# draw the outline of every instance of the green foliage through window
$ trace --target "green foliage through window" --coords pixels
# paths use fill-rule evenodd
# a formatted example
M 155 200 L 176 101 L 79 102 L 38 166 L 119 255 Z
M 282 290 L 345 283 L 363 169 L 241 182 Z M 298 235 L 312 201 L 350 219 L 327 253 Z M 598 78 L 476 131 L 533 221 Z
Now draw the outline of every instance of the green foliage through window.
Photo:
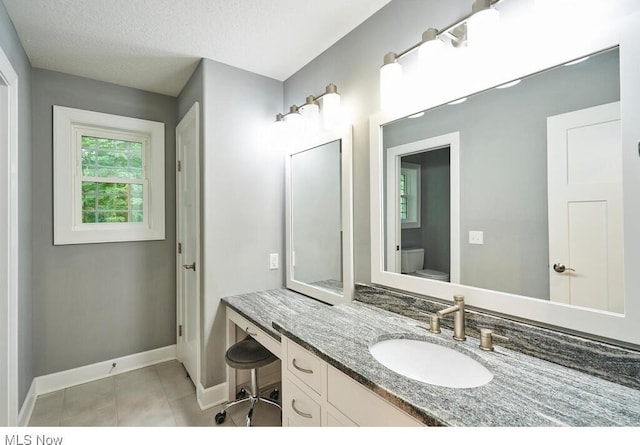
M 143 222 L 143 199 L 144 186 L 140 182 L 144 181 L 143 158 L 143 146 L 142 142 L 136 142 L 88 136 L 82 136 L 82 223 L 108 223 Z
M 143 174 L 142 143 L 101 138 L 86 136 L 82 136 L 82 175 L 90 177 L 133 179 L 143 179 Z

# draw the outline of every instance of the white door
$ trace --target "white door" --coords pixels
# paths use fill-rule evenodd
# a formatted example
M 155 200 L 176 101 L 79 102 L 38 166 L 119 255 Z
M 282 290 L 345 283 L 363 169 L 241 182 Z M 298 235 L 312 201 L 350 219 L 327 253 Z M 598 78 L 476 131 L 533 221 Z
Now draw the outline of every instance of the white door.
M 178 251 L 177 255 L 178 321 L 178 337 L 177 344 L 178 356 L 197 388 L 199 376 L 199 284 L 200 280 L 199 235 L 199 104 L 196 102 L 178 125 L 176 131 L 176 145 L 178 165 L 176 198 L 177 232 Z
M 17 426 L 18 416 L 18 336 L 17 328 L 18 314 L 18 193 L 17 185 L 18 131 L 17 75 L 3 52 L 0 48 L 0 427 L 9 426 Z
M 619 102 L 585 109 L 548 118 L 547 124 L 548 138 L 548 184 L 550 300 L 584 307 L 620 313 L 624 313 L 623 263 L 622 180 L 622 170 Z

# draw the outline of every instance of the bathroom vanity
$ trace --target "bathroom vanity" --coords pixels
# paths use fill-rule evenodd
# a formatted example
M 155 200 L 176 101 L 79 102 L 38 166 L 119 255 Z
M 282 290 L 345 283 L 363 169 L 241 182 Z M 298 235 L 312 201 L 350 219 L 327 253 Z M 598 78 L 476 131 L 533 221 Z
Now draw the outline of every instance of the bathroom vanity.
M 429 85 L 411 85 L 401 106 L 372 115 L 369 120 L 370 245 L 360 249 L 359 258 L 370 259 L 370 285 L 354 285 L 351 154 L 351 130 L 298 146 L 287 157 L 287 288 L 298 292 L 290 304 L 277 293 L 224 298 L 228 311 L 237 312 L 278 341 L 283 383 L 283 425 L 406 425 L 453 426 L 640 426 L 639 275 L 631 272 L 640 268 L 640 217 L 639 104 L 640 14 L 602 21 L 596 34 L 587 27 L 561 39 L 567 23 L 519 44 L 500 46 L 474 57 L 458 51 L 459 65 L 442 64 Z M 392 339 L 417 340 L 461 354 L 490 372 L 490 381 L 475 387 L 451 387 L 420 381 L 388 368 L 371 355 L 371 346 Z M 452 319 L 445 316 L 439 333 L 435 333 L 432 315 L 452 305 L 455 296 L 465 296 L 466 341 L 455 341 Z M 322 186 L 310 181 L 305 169 L 309 155 L 319 156 L 332 151 Z M 334 191 L 333 200 L 307 218 L 309 199 L 295 200 L 321 188 Z M 593 192 L 588 198 L 561 187 L 577 182 Z M 493 347 L 480 348 L 480 332 L 497 334 Z M 315 224 L 328 214 L 333 216 L 326 233 Z M 301 306 L 301 299 L 324 301 L 334 306 Z M 317 256 L 306 255 L 319 234 L 328 241 L 310 249 Z M 414 198 L 411 189 L 420 190 L 422 198 Z
M 385 426 L 417 425 L 438 426 L 640 426 L 640 353 L 547 330 L 511 321 L 482 315 L 468 308 L 467 341 L 454 341 L 449 321 L 444 320 L 441 334 L 430 333 L 426 313 L 447 306 L 427 299 L 368 286 L 356 286 L 356 301 L 346 304 L 329 306 L 288 290 L 274 290 L 224 298 L 227 311 L 241 316 L 279 345 L 279 356 L 282 361 L 282 389 L 283 425 L 338 426 L 372 425 Z M 370 354 L 369 347 L 378 341 L 392 338 L 407 338 L 425 341 L 456 350 L 480 363 L 494 375 L 487 384 L 473 388 L 449 388 L 420 382 L 403 376 L 385 367 Z M 503 344 L 497 340 L 493 352 L 479 349 L 479 325 L 493 328 L 505 334 L 518 333 L 520 339 L 514 338 Z M 555 350 L 544 351 L 550 344 L 565 345 L 565 350 L 554 357 Z M 424 311 L 416 309 L 416 300 L 424 304 Z M 552 363 L 563 357 L 568 361 L 564 364 Z M 580 364 L 593 368 L 576 370 Z M 544 344 L 533 343 L 545 337 Z M 609 362 L 617 364 L 606 369 Z

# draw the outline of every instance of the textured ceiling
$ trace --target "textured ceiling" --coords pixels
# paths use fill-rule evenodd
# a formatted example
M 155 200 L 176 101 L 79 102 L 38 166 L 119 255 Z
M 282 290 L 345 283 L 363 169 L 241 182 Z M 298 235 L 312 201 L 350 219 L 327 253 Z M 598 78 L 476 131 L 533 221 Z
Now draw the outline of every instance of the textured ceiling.
M 25 50 L 33 66 L 174 96 L 179 93 L 201 58 L 207 58 L 279 80 L 285 80 L 389 2 L 391 0 L 3 0 Z

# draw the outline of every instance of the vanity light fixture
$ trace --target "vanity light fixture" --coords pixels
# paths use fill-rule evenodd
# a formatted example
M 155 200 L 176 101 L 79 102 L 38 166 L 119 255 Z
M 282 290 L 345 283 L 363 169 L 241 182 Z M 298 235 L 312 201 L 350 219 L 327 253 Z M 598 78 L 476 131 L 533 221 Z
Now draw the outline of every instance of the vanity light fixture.
M 305 103 L 299 107 L 296 104 L 291 106 L 288 113 L 285 114 L 277 113 L 275 123 L 280 125 L 284 122 L 298 128 L 305 120 L 309 127 L 316 127 L 319 117 L 320 112 L 322 112 L 322 116 L 325 127 L 335 126 L 340 120 L 340 96 L 338 93 L 336 85 L 330 83 L 326 88 L 324 93 L 318 96 L 308 96 Z
M 315 132 L 318 130 L 320 123 L 320 116 L 319 114 L 320 110 L 319 106 L 315 101 L 314 96 L 308 96 L 306 99 L 306 103 L 300 107 L 299 106 L 299 111 L 303 118 L 305 129 L 305 131 L 310 132 Z
M 491 0 L 477 0 L 473 3 L 472 10 L 472 14 L 467 21 L 467 39 L 469 45 L 478 46 L 490 45 L 495 37 L 499 20 L 499 12 L 495 9 L 491 7 Z
M 438 60 L 445 49 L 445 43 L 438 38 L 438 29 L 430 28 L 422 34 L 422 41 L 419 47 L 419 58 L 421 67 L 423 70 L 427 70 L 432 62 Z
M 302 135 L 304 130 L 303 123 L 303 119 L 296 105 L 291 105 L 289 113 L 283 116 L 286 124 L 285 129 L 291 139 L 296 140 Z
M 301 115 L 297 106 L 296 105 L 292 105 L 289 112 L 284 116 L 285 122 L 290 123 L 297 123 L 302 119 L 302 115 Z
M 401 96 L 402 74 L 402 66 L 397 62 L 398 55 L 394 53 L 387 53 L 384 58 L 384 63 L 380 70 L 380 99 L 382 110 L 391 110 L 396 108 L 397 102 Z
M 340 96 L 337 91 L 337 87 L 333 84 L 327 85 L 325 93 L 321 96 L 322 100 L 322 117 L 324 128 L 327 130 L 333 130 L 339 125 L 341 118 L 341 103 Z
M 383 111 L 393 110 L 401 99 L 402 67 L 398 61 L 418 48 L 421 68 L 425 70 L 446 50 L 446 40 L 455 48 L 467 46 L 469 40 L 476 40 L 475 44 L 480 45 L 484 42 L 488 42 L 495 33 L 499 12 L 493 7 L 504 0 L 474 0 L 471 13 L 440 31 L 434 28 L 427 29 L 422 35 L 421 41 L 400 53 L 391 52 L 386 54 L 380 72 L 380 104 Z
M 315 96 L 307 96 L 305 104 L 299 107 L 299 111 L 304 117 L 309 118 L 313 118 L 319 116 L 319 106 L 316 102 Z

